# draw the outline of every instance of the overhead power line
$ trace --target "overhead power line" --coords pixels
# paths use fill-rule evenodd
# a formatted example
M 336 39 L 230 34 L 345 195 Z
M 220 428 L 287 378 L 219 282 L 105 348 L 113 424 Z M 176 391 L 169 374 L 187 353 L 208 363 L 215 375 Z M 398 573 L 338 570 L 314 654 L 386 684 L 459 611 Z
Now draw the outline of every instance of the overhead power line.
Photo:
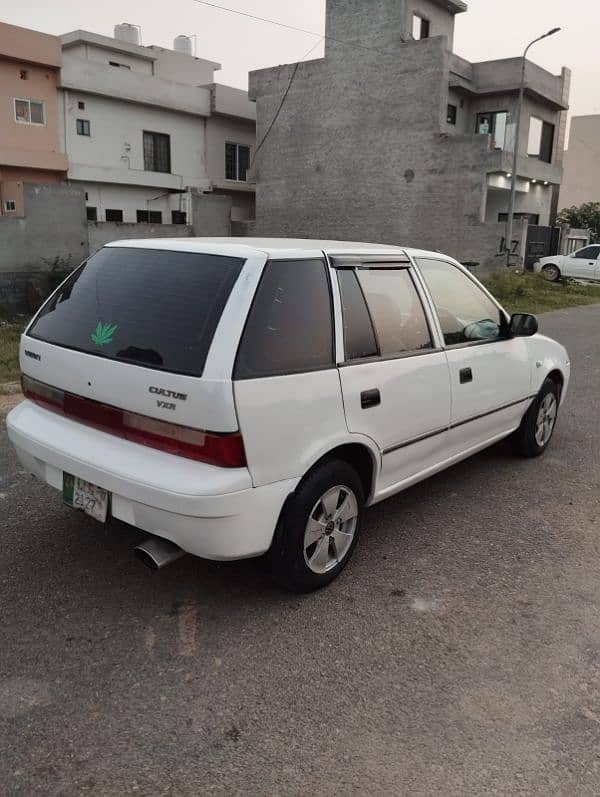
M 205 0 L 194 0 L 194 2 L 229 13 L 276 26 L 293 31 L 298 32 L 317 37 L 320 39 L 331 41 L 346 46 L 354 47 L 381 55 L 398 55 L 395 53 L 387 52 L 371 47 L 364 45 L 359 42 L 348 42 L 328 35 L 291 25 L 275 20 L 259 16 L 227 7 Z M 406 40 L 400 35 L 401 42 L 406 44 Z
M 271 19 L 265 18 L 235 9 L 226 7 L 204 0 L 195 0 L 195 2 L 223 11 L 270 24 L 291 30 L 322 38 L 322 34 L 312 31 L 277 21 Z
M 381 56 L 396 56 L 396 53 L 387 52 L 356 42 L 345 41 L 331 36 L 270 19 L 227 7 L 205 0 L 193 0 L 199 4 L 256 21 L 312 36 L 318 37 L 318 40 L 300 60 L 296 62 L 279 106 L 263 137 L 255 150 L 250 166 L 252 168 L 260 151 L 267 139 L 278 119 L 284 106 L 297 74 L 301 62 L 305 60 L 322 41 L 330 41 L 341 45 L 375 53 Z M 401 43 L 407 43 L 404 38 L 400 36 Z
M 319 44 L 323 41 L 323 37 L 320 38 L 300 60 L 295 64 L 287 87 L 284 93 L 280 104 L 262 139 L 256 148 L 250 165 L 250 169 L 254 165 L 257 156 L 262 147 L 274 126 L 282 110 L 292 86 L 299 68 L 300 62 L 305 60 Z

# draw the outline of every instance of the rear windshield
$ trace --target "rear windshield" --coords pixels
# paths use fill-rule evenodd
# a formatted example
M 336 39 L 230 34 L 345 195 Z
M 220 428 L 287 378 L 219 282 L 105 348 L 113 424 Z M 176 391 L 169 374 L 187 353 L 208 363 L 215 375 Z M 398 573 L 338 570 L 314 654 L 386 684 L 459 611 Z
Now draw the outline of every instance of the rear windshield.
M 27 335 L 50 343 L 107 358 L 174 373 L 201 376 L 215 330 L 226 302 L 244 263 L 242 259 L 205 254 L 108 246 L 96 253 L 76 271 L 43 308 Z

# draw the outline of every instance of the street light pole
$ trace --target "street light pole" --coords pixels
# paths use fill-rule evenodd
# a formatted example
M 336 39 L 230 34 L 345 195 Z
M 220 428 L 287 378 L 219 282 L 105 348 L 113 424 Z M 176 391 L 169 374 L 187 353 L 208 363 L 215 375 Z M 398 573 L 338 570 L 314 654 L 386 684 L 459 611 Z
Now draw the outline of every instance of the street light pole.
M 522 56 L 521 71 L 521 78 L 516 117 L 515 135 L 509 206 L 507 217 L 505 240 L 506 261 L 506 265 L 510 266 L 511 249 L 513 232 L 519 157 L 520 137 L 522 110 L 525 89 L 526 67 L 526 58 L 529 51 L 533 45 L 542 40 L 559 32 L 562 29 L 557 27 L 532 41 L 526 48 Z

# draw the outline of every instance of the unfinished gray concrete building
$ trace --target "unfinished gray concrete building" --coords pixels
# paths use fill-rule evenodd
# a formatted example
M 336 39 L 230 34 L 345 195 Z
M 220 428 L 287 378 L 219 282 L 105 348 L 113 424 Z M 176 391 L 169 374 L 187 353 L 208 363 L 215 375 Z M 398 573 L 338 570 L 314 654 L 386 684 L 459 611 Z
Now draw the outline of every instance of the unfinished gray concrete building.
M 475 260 L 488 266 L 500 262 L 508 203 L 521 63 L 520 57 L 472 64 L 452 53 L 455 17 L 468 9 L 461 0 L 327 0 L 325 58 L 257 71 L 250 74 L 250 97 L 257 102 L 257 142 L 261 141 L 277 117 L 256 158 L 257 204 L 256 234 L 364 240 L 443 250 L 463 261 Z M 558 77 L 527 61 L 517 188 L 515 242 L 524 256 L 526 225 L 551 225 L 561 178 L 570 78 L 566 67 Z

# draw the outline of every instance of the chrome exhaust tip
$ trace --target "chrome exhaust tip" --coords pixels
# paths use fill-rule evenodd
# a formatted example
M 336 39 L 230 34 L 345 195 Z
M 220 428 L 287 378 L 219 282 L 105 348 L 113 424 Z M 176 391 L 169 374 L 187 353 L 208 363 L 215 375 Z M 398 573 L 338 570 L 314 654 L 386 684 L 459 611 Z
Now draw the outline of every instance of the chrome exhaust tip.
M 169 541 L 158 537 L 151 537 L 134 549 L 135 556 L 144 564 L 152 570 L 161 570 L 184 556 L 185 552 L 180 547 Z

